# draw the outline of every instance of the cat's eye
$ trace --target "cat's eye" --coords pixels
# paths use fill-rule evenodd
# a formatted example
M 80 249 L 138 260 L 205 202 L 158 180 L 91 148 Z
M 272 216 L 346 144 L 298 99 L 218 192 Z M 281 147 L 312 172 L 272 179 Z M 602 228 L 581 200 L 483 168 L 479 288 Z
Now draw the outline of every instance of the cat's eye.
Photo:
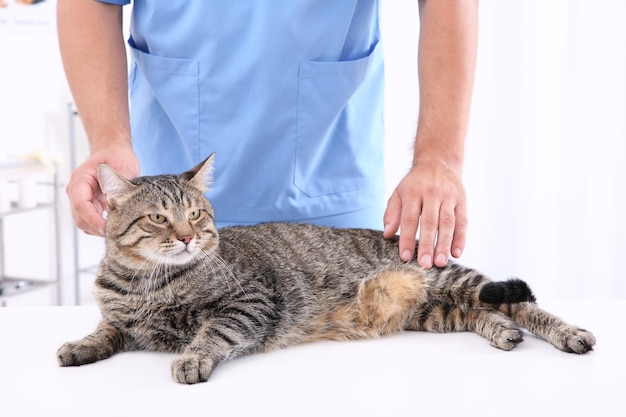
M 157 213 L 154 213 L 149 215 L 150 220 L 157 224 L 161 224 L 165 222 L 166 221 L 166 217 L 162 215 Z
M 201 213 L 201 211 L 199 210 L 193 210 L 188 216 L 189 220 L 196 220 L 200 217 Z

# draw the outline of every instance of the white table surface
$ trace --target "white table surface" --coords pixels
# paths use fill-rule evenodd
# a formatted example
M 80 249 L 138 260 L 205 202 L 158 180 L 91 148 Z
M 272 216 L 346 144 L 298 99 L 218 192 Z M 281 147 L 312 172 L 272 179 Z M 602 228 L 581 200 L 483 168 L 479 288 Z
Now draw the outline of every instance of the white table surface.
M 324 342 L 298 346 L 279 351 L 236 359 L 218 366 L 207 383 L 188 386 L 175 383 L 170 376 L 170 363 L 176 355 L 145 352 L 122 353 L 101 362 L 80 367 L 59 368 L 54 353 L 63 342 L 81 338 L 93 330 L 99 318 L 97 307 L 0 308 L 0 416 L 184 416 L 209 415 L 328 416 L 539 416 L 626 416 L 626 301 L 606 302 L 561 302 L 541 303 L 554 313 L 593 332 L 598 340 L 594 351 L 582 356 L 564 353 L 530 335 L 514 351 L 506 352 L 492 348 L 483 338 L 471 333 L 439 334 L 411 332 L 376 340 L 353 342 Z

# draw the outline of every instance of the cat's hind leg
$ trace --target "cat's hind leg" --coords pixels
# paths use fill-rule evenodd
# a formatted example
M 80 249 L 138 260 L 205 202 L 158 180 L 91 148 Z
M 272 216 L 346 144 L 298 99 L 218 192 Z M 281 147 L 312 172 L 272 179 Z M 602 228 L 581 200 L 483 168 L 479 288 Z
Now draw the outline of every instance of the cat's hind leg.
M 57 361 L 60 366 L 78 366 L 98 361 L 109 357 L 123 348 L 123 337 L 118 329 L 104 321 L 100 321 L 95 331 L 81 340 L 66 343 L 59 348 L 57 352 Z
M 353 298 L 352 289 L 345 292 L 346 297 L 340 300 L 332 297 L 320 297 L 317 312 L 312 320 L 302 327 L 301 334 L 291 342 L 299 343 L 323 340 L 355 340 L 382 336 L 399 332 L 405 329 L 407 320 L 413 315 L 417 307 L 425 302 L 427 298 L 427 291 L 423 274 L 418 268 L 409 266 L 381 268 L 359 282 Z
M 487 339 L 492 346 L 508 351 L 514 348 L 523 341 L 523 333 L 517 324 L 511 319 L 497 310 L 490 308 L 461 308 L 448 302 L 434 301 L 421 306 L 417 312 L 407 323 L 407 330 L 413 330 L 443 333 L 452 332 L 472 331 Z
M 378 336 L 397 332 L 404 329 L 407 321 L 415 312 L 418 306 L 424 303 L 427 299 L 427 290 L 423 274 L 418 269 L 408 267 L 404 268 L 382 270 L 369 279 L 364 281 L 359 291 L 357 305 L 357 319 L 353 322 L 357 324 L 356 332 L 372 336 Z
M 523 341 L 523 332 L 515 322 L 496 310 L 487 308 L 477 308 L 468 311 L 468 324 L 473 331 L 489 340 L 490 344 L 497 348 L 508 351 L 514 348 Z
M 569 324 L 558 317 L 547 312 L 538 307 L 535 303 L 529 302 L 518 303 L 520 304 L 503 305 L 499 307 L 500 311 L 510 316 L 515 322 L 540 338 L 549 342 L 558 349 L 570 353 L 576 353 L 581 354 L 590 351 L 596 342 L 595 338 L 591 332 Z

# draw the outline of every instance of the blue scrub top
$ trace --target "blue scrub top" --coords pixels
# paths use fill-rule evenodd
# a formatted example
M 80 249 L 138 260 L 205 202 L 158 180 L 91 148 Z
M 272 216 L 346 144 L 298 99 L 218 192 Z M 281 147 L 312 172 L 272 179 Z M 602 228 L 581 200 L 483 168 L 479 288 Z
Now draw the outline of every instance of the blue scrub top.
M 213 188 L 207 194 L 214 206 L 218 223 L 224 224 L 272 221 L 299 221 L 384 206 L 383 151 L 383 63 L 379 27 L 379 5 L 377 0 L 216 0 L 190 1 L 136 0 L 133 5 L 129 44 L 133 54 L 130 74 L 131 126 L 134 147 L 140 160 L 143 175 L 184 172 L 216 151 Z M 360 226 L 382 225 L 381 217 Z M 125 4 L 130 0 L 106 0 L 110 3 Z

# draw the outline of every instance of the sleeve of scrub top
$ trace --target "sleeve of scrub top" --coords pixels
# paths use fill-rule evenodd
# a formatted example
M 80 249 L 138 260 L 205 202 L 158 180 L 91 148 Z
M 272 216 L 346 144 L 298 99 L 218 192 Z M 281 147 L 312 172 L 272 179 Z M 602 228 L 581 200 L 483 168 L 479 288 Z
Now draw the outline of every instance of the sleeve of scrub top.
M 130 4 L 131 0 L 98 0 L 99 2 L 117 5 L 125 5 Z

